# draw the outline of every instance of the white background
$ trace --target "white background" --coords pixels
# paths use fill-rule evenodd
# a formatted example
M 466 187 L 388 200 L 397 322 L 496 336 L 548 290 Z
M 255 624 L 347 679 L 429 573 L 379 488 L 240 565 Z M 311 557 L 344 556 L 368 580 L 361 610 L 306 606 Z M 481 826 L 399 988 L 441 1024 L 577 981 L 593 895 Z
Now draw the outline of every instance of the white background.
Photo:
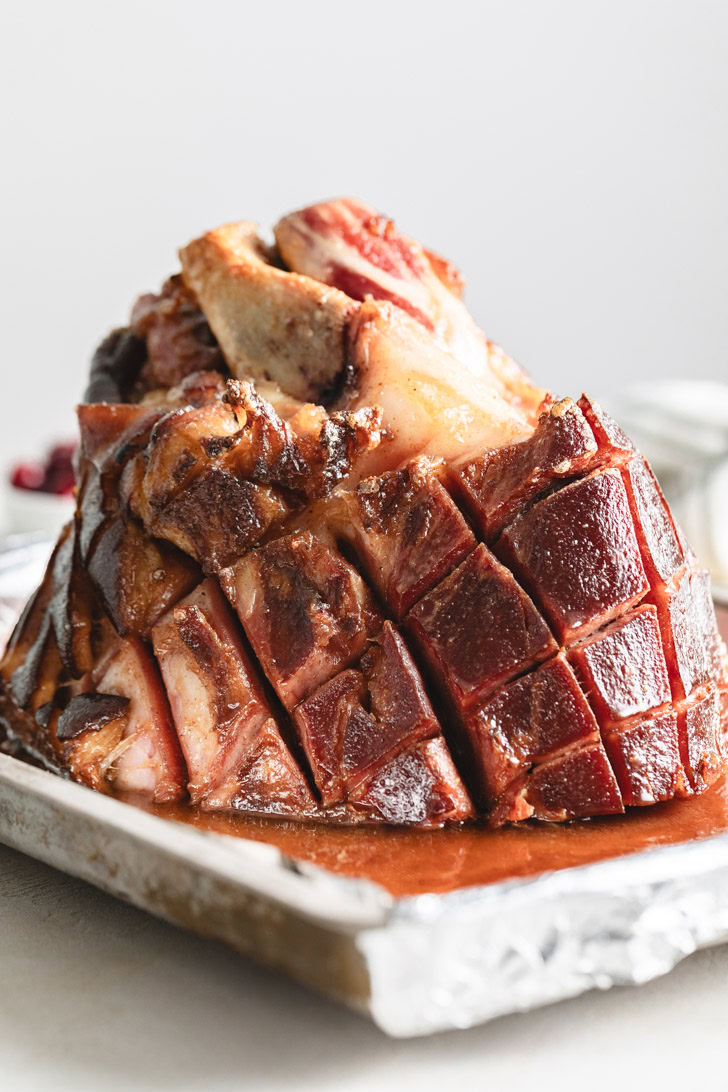
M 727 377 L 728 214 L 727 209 L 728 3 L 693 0 L 467 3 L 244 3 L 127 1 L 123 4 L 27 1 L 6 7 L 0 30 L 2 193 L 0 460 L 34 452 L 44 440 L 70 433 L 90 354 L 108 328 L 123 322 L 136 292 L 155 287 L 175 267 L 177 246 L 228 218 L 258 218 L 264 226 L 297 205 L 345 192 L 358 195 L 395 217 L 402 228 L 457 261 L 469 279 L 468 300 L 480 323 L 544 384 L 564 393 L 610 393 L 639 377 L 680 376 Z M 218 950 L 4 851 L 0 855 L 0 1051 L 3 1088 L 171 1088 L 572 1088 L 633 1087 L 641 1077 L 674 1088 L 690 1074 L 725 1088 L 710 1059 L 725 1038 L 727 953 L 703 953 L 660 984 L 571 1003 L 475 1031 L 411 1044 L 391 1044 L 361 1021 Z
M 229 219 L 254 218 L 268 226 L 284 211 L 327 196 L 354 193 L 392 215 L 403 229 L 454 259 L 468 275 L 470 305 L 490 337 L 501 342 L 543 384 L 563 393 L 609 393 L 637 377 L 687 375 L 719 378 L 728 372 L 728 150 L 728 4 L 719 0 L 577 0 L 573 2 L 319 2 L 292 3 L 128 0 L 122 4 L 26 0 L 6 7 L 0 45 L 2 184 L 2 431 L 0 455 L 33 450 L 41 437 L 72 431 L 71 410 L 82 389 L 91 350 L 109 328 L 124 321 L 135 294 L 156 286 L 176 265 L 176 249 L 193 235 Z

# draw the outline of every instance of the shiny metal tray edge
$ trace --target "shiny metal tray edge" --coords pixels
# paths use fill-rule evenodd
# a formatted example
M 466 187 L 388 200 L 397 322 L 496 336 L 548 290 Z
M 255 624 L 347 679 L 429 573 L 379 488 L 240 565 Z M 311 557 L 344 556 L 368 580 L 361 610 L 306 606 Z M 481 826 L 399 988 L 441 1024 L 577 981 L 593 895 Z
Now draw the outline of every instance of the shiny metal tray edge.
M 531 879 L 397 899 L 372 882 L 339 876 L 287 857 L 272 845 L 197 830 L 147 813 L 0 754 L 0 840 L 7 845 L 81 879 L 173 923 L 222 942 L 369 1015 L 384 1032 L 397 1037 L 422 1035 L 450 1028 L 465 1028 L 509 1012 L 522 1011 L 598 988 L 646 981 L 665 973 L 698 948 L 728 939 L 728 835 L 646 851 Z

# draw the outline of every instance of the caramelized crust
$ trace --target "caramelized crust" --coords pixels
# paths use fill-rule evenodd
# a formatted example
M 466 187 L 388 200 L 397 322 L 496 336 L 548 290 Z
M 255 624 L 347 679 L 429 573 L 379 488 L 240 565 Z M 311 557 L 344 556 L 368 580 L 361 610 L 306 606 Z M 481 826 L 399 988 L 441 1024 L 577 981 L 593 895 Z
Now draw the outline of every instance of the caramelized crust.
M 397 619 L 401 619 L 420 597 L 432 588 L 458 564 L 476 545 L 475 537 L 462 515 L 438 479 L 431 461 L 418 458 L 401 470 L 366 479 L 347 498 L 346 518 L 341 520 L 340 534 L 354 549 L 371 583 Z
M 474 708 L 504 683 L 556 652 L 557 645 L 547 625 L 529 598 L 506 567 L 500 564 L 484 545 L 480 545 L 454 572 L 423 598 L 407 615 L 406 625 L 439 685 L 443 688 L 460 713 L 465 713 Z
M 540 501 L 506 528 L 497 546 L 499 555 L 532 591 L 561 640 L 571 640 L 604 625 L 645 597 L 649 590 L 624 484 L 618 470 L 605 468 L 577 481 Z
M 360 783 L 405 747 L 419 740 L 440 734 L 440 726 L 426 693 L 422 680 L 402 638 L 389 621 L 359 662 L 358 669 L 341 672 L 298 705 L 295 711 L 295 722 L 324 805 L 345 800 Z
M 453 488 L 472 517 L 484 541 L 493 542 L 508 523 L 553 486 L 585 472 L 595 464 L 598 447 L 593 433 L 580 408 L 569 399 L 563 399 L 540 416 L 533 434 L 520 442 L 489 451 L 454 468 L 451 475 Z
M 314 497 L 326 495 L 346 473 L 360 454 L 379 443 L 378 414 L 374 411 L 298 416 L 299 432 L 280 417 L 270 403 L 258 395 L 250 382 L 229 381 L 222 395 L 201 405 L 172 410 L 156 421 L 146 450 L 144 468 L 132 505 L 150 534 L 167 539 L 198 560 L 208 572 L 219 572 L 259 542 L 275 526 Z
M 352 664 L 362 655 L 369 641 L 381 628 L 382 620 L 370 592 L 357 572 L 333 549 L 308 532 L 280 538 L 251 552 L 220 574 L 223 588 L 238 614 L 253 649 L 285 707 L 290 710 L 338 671 Z

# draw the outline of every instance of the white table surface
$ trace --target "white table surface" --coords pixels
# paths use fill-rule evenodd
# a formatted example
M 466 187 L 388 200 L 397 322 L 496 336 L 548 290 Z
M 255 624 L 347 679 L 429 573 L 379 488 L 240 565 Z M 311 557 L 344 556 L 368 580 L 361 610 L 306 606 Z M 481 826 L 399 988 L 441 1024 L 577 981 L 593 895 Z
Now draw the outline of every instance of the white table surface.
M 0 1028 L 0 1087 L 4 1090 L 174 1090 L 291 1089 L 299 1090 L 480 1089 L 623 1089 L 693 1087 L 696 1080 L 721 1090 L 727 1086 L 723 1058 L 728 1010 L 728 947 L 695 953 L 667 977 L 644 986 L 593 994 L 528 1014 L 503 1018 L 480 1028 L 409 1041 L 390 1041 L 366 1020 L 209 942 L 196 938 L 4 847 L 0 847 L 0 965 L 3 983 Z

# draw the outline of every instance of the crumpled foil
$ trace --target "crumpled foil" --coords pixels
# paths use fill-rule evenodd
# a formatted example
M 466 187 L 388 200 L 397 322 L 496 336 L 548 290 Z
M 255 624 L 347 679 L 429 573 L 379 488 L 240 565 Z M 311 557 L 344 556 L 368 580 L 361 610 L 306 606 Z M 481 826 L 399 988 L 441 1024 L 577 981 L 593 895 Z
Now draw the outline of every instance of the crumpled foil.
M 284 971 L 369 1015 L 388 1035 L 405 1037 L 470 1026 L 510 1012 L 523 1011 L 600 987 L 644 982 L 663 974 L 696 949 L 728 939 L 728 834 L 526 879 L 445 893 L 396 899 L 372 882 L 350 879 L 289 858 L 273 846 L 199 830 L 162 819 L 0 753 L 0 841 L 188 929 L 222 941 L 250 957 Z M 37 581 L 51 545 L 37 542 L 12 544 L 0 553 L 0 617 L 8 622 Z
M 701 842 L 662 848 L 547 875 L 532 880 L 397 901 L 384 929 L 364 931 L 358 940 L 368 960 L 372 984 L 370 1011 L 376 1023 L 394 1037 L 420 1035 L 448 1028 L 465 1028 L 511 1012 L 524 1011 L 597 988 L 642 983 L 666 973 L 698 948 L 728 940 L 728 836 L 722 835 Z
M 12 535 L 0 540 L 0 649 L 4 648 L 7 639 L 26 601 L 40 584 L 54 544 L 46 535 L 25 534 L 27 535 Z

